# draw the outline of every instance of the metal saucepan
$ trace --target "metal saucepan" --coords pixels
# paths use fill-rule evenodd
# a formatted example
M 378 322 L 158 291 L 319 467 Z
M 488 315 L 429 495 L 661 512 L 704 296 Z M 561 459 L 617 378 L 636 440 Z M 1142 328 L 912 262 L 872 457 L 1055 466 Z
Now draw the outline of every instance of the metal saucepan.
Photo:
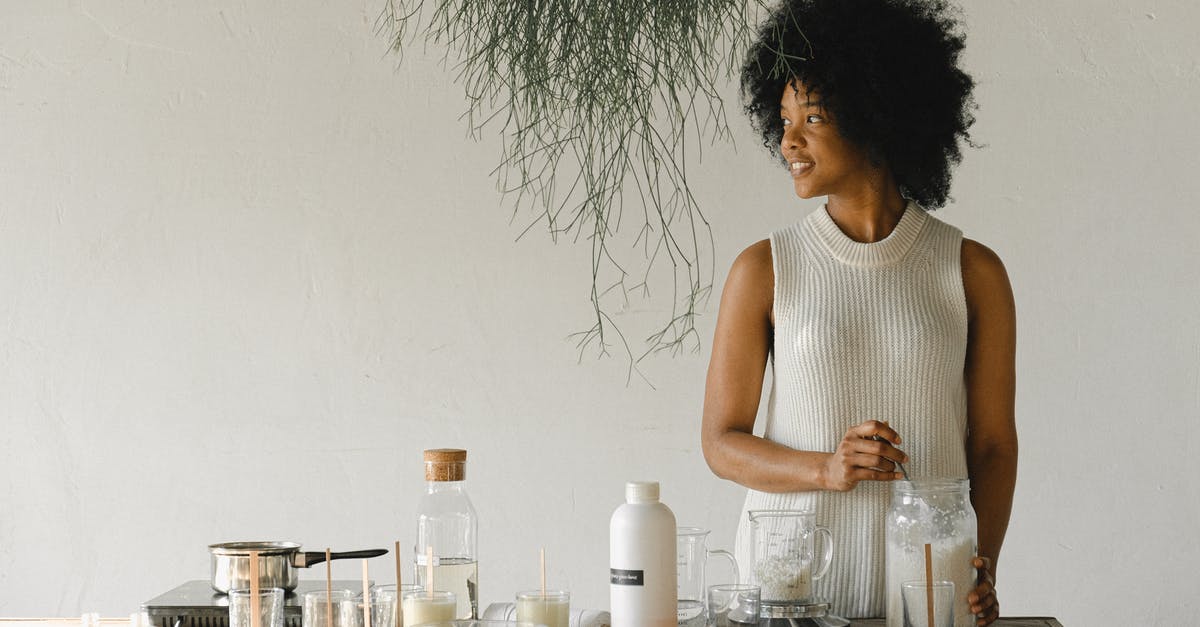
M 305 568 L 324 561 L 326 557 L 324 552 L 301 552 L 301 544 L 292 542 L 230 542 L 209 545 L 211 560 L 211 585 L 216 592 L 225 593 L 237 589 L 246 589 L 250 587 L 249 574 L 250 570 L 249 551 L 259 551 L 259 587 L 282 588 L 286 591 L 294 590 L 298 583 L 298 568 Z M 331 553 L 330 559 L 369 558 L 385 555 L 389 552 L 385 549 Z

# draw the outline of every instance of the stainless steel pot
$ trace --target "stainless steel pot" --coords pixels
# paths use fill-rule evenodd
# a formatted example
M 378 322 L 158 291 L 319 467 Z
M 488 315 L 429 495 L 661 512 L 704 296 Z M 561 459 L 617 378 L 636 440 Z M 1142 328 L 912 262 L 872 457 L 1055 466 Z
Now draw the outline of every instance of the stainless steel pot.
M 211 585 L 216 592 L 225 593 L 237 589 L 246 589 L 250 587 L 250 567 L 249 552 L 259 551 L 259 586 L 263 588 L 282 588 L 286 591 L 294 590 L 298 583 L 298 569 L 308 567 L 326 560 L 325 552 L 301 552 L 301 544 L 292 542 L 230 542 L 209 545 L 211 560 Z M 386 549 L 367 550 L 332 553 L 329 559 L 370 558 L 388 554 Z

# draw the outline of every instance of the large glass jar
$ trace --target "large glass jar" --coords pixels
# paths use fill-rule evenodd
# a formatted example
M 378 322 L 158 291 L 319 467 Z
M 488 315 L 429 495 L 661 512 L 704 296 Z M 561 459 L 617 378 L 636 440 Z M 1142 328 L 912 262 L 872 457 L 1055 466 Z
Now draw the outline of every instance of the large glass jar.
M 417 534 L 414 552 L 416 581 L 427 590 L 436 589 L 455 593 L 457 601 L 456 618 L 471 619 L 478 617 L 478 582 L 477 549 L 478 517 L 465 488 L 466 451 L 459 449 L 429 449 L 424 452 L 426 488 L 417 505 Z M 431 588 L 427 579 L 427 563 L 432 553 L 434 583 Z
M 886 547 L 887 627 L 903 627 L 902 583 L 906 581 L 924 581 L 926 575 L 925 544 L 931 545 L 932 579 L 954 582 L 955 591 L 955 627 L 972 627 L 976 624 L 966 599 L 975 587 L 976 575 L 972 562 L 977 553 L 977 519 L 969 499 L 969 482 L 965 479 L 926 479 L 911 481 L 895 481 L 892 485 L 892 500 L 886 523 Z

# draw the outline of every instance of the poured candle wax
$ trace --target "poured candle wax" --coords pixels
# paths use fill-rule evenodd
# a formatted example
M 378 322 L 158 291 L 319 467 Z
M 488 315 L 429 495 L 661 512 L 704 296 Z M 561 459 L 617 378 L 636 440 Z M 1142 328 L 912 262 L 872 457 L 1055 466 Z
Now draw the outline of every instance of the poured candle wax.
M 544 625 L 548 627 L 569 627 L 569 596 L 567 592 L 561 591 L 548 591 L 544 594 L 540 591 L 518 593 L 517 597 L 516 614 L 518 623 L 526 623 Z
M 457 601 L 454 594 L 447 592 L 415 592 L 405 595 L 402 605 L 402 619 L 404 627 L 410 627 L 430 623 L 439 623 L 455 620 Z

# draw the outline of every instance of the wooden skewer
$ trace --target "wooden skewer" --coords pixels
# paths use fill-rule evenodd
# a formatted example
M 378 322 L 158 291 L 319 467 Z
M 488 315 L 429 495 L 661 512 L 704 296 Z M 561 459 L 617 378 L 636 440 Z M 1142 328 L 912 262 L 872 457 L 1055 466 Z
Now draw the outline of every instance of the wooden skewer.
M 927 608 L 927 624 L 931 627 L 935 627 L 934 594 L 933 589 L 931 544 L 927 542 L 924 546 L 925 565 Z
M 396 607 L 400 607 L 400 583 L 401 579 L 400 574 L 403 569 L 400 564 L 400 541 L 396 541 L 396 603 L 397 603 Z
M 326 601 L 325 605 L 326 619 L 326 623 L 325 627 L 333 627 L 332 598 L 331 549 L 327 547 L 325 552 L 326 574 Z
M 545 601 L 546 597 L 546 576 L 545 553 L 544 547 L 539 549 L 540 570 L 541 584 L 541 592 L 542 600 Z
M 250 623 L 251 627 L 261 627 L 261 606 L 259 576 L 259 551 L 249 551 L 250 607 Z
M 362 578 L 363 600 L 363 623 L 364 627 L 371 627 L 371 609 L 370 600 L 369 569 L 367 559 L 362 559 Z
M 428 596 L 432 598 L 435 588 L 434 580 L 433 551 L 433 547 L 427 547 L 426 558 L 427 556 L 426 571 L 426 580 L 428 587 Z

